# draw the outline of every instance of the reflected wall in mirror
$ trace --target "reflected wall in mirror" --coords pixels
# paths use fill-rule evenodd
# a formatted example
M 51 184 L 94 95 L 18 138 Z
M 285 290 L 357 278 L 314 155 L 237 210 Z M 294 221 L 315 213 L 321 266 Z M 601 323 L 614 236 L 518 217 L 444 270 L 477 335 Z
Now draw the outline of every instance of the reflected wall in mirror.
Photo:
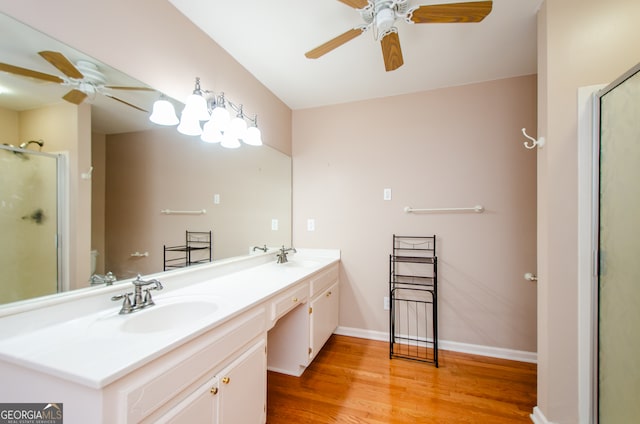
M 289 157 L 267 146 L 245 146 L 236 150 L 227 150 L 218 145 L 205 144 L 198 139 L 181 135 L 172 127 L 158 127 L 148 121 L 149 113 L 130 106 L 134 105 L 149 111 L 160 93 L 152 91 L 125 90 L 97 92 L 78 105 L 61 98 L 72 89 L 65 85 L 0 70 L 0 115 L 2 122 L 0 142 L 18 146 L 29 139 L 44 140 L 43 152 L 68 152 L 68 191 L 62 212 L 71 224 L 59 234 L 66 249 L 66 257 L 60 259 L 63 289 L 87 288 L 94 264 L 96 273 L 115 272 L 117 279 L 163 271 L 163 246 L 184 243 L 185 231 L 213 231 L 213 260 L 247 254 L 253 245 L 289 245 L 291 240 L 291 162 Z M 5 15 L 0 14 L 3 35 L 0 39 L 1 62 L 33 71 L 64 77 L 60 70 L 37 53 L 43 51 L 60 52 L 74 64 L 81 60 L 96 64 L 111 86 L 139 86 L 143 84 Z M 41 126 L 26 125 L 24 117 L 44 110 L 64 111 L 64 119 L 54 119 L 59 134 L 52 134 Z M 207 210 L 203 215 L 162 215 L 161 209 L 188 210 Z M 22 284 L 20 275 L 4 275 L 0 268 L 0 284 Z M 39 266 L 27 246 L 22 256 L 30 258 L 24 268 Z M 149 256 L 131 256 L 137 252 Z M 93 263 L 91 251 L 97 252 Z M 0 255 L 8 255 L 9 251 L 0 251 Z M 0 298 L 0 304 L 10 301 Z M 0 184 L 9 184 L 3 179 Z
M 254 245 L 278 246 L 290 243 L 291 185 L 291 163 L 289 157 L 266 146 L 244 146 L 238 149 L 226 149 L 217 144 L 204 143 L 197 138 L 180 135 L 172 128 L 106 136 L 105 238 L 106 266 L 97 272 L 113 271 L 120 278 L 133 277 L 138 273 L 156 272 L 163 269 L 163 246 L 185 245 L 185 231 L 212 232 L 212 255 L 214 260 L 248 254 Z M 170 214 L 160 213 L 165 210 L 178 211 Z M 95 152 L 99 150 L 94 148 L 94 163 L 98 163 Z

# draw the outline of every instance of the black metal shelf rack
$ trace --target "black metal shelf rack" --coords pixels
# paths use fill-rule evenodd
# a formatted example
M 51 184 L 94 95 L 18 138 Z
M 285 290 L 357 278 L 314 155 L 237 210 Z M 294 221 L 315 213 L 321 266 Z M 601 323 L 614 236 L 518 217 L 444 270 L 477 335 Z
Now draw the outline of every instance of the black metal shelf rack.
M 170 269 L 181 268 L 201 263 L 212 262 L 212 231 L 204 232 L 186 231 L 185 244 L 183 245 L 170 246 L 164 245 L 164 253 L 163 258 L 165 271 Z
M 389 276 L 390 318 L 390 358 L 402 358 L 432 363 L 438 368 L 438 331 L 437 308 L 437 271 L 436 236 L 398 236 L 394 234 L 392 254 L 390 255 Z

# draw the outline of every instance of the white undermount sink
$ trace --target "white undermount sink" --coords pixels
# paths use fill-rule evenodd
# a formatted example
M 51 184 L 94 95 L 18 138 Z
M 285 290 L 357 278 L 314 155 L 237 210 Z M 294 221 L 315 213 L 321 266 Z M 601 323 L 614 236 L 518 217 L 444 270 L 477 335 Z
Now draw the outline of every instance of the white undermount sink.
M 181 327 L 186 327 L 194 323 L 210 316 L 219 310 L 218 302 L 207 300 L 190 300 L 192 299 L 165 304 L 161 304 L 162 300 L 156 301 L 156 305 L 147 308 L 127 315 L 120 327 L 121 331 L 129 333 L 150 333 L 174 330 Z

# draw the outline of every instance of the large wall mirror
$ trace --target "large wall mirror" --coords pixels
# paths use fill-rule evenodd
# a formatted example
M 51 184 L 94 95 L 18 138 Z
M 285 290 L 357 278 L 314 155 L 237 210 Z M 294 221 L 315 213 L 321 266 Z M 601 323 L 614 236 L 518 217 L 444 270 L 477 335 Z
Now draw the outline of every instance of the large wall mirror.
M 233 150 L 179 134 L 174 127 L 159 127 L 148 120 L 152 105 L 161 94 L 146 85 L 1 13 L 0 61 L 4 64 L 0 70 L 0 218 L 3 239 L 0 245 L 0 304 L 87 287 L 92 274 L 114 273 L 118 280 L 164 271 L 164 246 L 184 245 L 187 231 L 212 232 L 212 258 L 216 260 L 248 254 L 254 246 L 277 246 L 291 244 L 291 159 L 269 146 L 246 146 Z M 106 85 L 120 88 L 102 88 L 81 101 L 72 97 L 81 87 L 68 84 L 60 64 L 54 64 L 58 53 L 88 75 L 94 65 Z M 49 81 L 26 70 L 62 78 Z M 44 51 L 56 52 L 53 57 L 38 53 Z M 148 88 L 144 90 L 128 90 L 121 87 Z M 174 101 L 179 113 L 180 102 Z

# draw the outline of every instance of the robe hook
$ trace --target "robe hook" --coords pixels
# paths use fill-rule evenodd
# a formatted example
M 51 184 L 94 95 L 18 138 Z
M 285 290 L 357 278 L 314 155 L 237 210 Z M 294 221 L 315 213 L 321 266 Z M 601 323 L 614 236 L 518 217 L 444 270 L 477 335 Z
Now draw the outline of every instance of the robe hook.
M 523 143 L 526 149 L 534 149 L 536 146 L 541 148 L 543 147 L 545 143 L 545 138 L 543 137 L 539 137 L 536 141 L 536 139 L 528 135 L 525 128 L 522 128 L 522 132 L 525 137 L 532 141 L 531 145 L 527 142 L 526 141 Z

